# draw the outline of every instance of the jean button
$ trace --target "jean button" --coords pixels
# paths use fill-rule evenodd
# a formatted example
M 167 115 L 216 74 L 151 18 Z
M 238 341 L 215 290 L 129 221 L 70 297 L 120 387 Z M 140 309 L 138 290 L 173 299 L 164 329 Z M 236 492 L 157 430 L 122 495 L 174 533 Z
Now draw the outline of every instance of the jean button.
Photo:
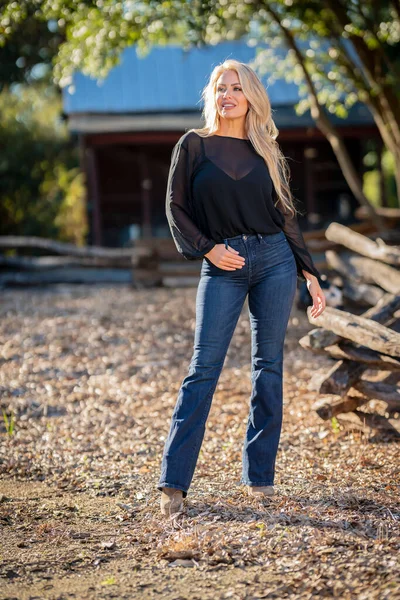
M 243 239 L 246 240 L 247 239 L 247 235 L 243 235 Z

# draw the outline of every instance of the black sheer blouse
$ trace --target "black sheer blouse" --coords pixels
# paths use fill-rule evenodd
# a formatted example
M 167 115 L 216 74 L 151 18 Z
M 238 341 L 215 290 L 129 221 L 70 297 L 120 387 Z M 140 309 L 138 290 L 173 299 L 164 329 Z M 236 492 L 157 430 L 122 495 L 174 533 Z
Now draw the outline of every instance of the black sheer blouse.
M 302 269 L 320 277 L 306 246 L 296 218 L 273 205 L 276 200 L 276 192 L 265 161 L 255 150 L 249 140 L 232 137 L 215 135 L 203 138 L 194 132 L 188 132 L 181 137 L 173 148 L 167 186 L 166 203 L 166 213 L 172 236 L 179 253 L 189 260 L 201 259 L 218 243 L 222 243 L 223 239 L 241 234 L 272 234 L 283 230 L 294 254 L 296 261 L 298 278 L 305 281 Z

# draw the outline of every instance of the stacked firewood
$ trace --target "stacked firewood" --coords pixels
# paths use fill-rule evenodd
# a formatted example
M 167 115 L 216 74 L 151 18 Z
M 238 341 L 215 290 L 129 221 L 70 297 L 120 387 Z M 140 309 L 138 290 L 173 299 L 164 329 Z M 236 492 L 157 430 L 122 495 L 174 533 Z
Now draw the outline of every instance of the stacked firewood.
M 341 288 L 346 308 L 350 307 L 358 313 L 364 309 L 360 314 L 327 306 L 320 316 L 313 318 L 308 308 L 308 321 L 319 328 L 312 330 L 300 340 L 301 346 L 315 353 L 324 353 L 336 361 L 327 372 L 314 379 L 319 397 L 313 408 L 324 421 L 334 417 L 340 422 L 360 430 L 383 429 L 391 431 L 396 436 L 400 436 L 400 385 L 400 246 L 388 246 L 379 236 L 374 240 L 337 223 L 332 223 L 326 231 L 327 239 L 339 245 L 344 251 L 326 250 L 326 258 L 332 280 Z M 376 400 L 385 402 L 383 414 L 374 414 L 373 405 Z

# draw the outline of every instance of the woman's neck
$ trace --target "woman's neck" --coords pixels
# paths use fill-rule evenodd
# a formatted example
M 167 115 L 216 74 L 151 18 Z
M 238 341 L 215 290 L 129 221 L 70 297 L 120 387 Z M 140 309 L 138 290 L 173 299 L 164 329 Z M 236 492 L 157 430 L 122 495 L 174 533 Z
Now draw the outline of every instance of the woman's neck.
M 235 137 L 243 139 L 249 138 L 248 137 L 247 133 L 244 127 L 240 125 L 236 125 L 233 123 L 221 123 L 218 130 L 214 133 L 217 135 L 231 137 Z

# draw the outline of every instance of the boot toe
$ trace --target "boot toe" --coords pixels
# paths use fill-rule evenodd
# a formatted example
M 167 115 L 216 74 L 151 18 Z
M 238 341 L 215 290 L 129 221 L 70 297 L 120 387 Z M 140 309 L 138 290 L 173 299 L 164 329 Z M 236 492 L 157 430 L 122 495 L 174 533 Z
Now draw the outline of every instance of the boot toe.
M 247 486 L 248 495 L 255 496 L 268 497 L 272 497 L 274 494 L 274 488 L 271 484 L 271 486 Z
M 164 516 L 169 516 L 173 514 L 179 513 L 183 511 L 183 494 L 181 490 L 170 490 L 165 491 L 163 490 L 161 494 L 160 504 L 161 512 Z

